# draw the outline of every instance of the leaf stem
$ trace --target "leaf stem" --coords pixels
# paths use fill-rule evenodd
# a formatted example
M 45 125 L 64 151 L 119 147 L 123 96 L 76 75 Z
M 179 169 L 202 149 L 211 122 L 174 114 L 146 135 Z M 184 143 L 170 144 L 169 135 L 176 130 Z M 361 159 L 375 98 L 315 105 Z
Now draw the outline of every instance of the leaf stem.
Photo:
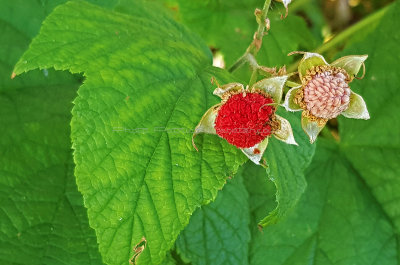
M 233 72 L 237 69 L 241 67 L 242 65 L 246 63 L 247 59 L 246 60 L 247 53 L 246 53 L 240 57 L 228 70 L 228 71 L 232 73 Z
M 228 70 L 230 72 L 234 71 L 241 67 L 244 63 L 249 62 L 252 68 L 253 72 L 258 70 L 253 67 L 258 63 L 254 64 L 255 56 L 258 52 L 261 47 L 264 34 L 267 27 L 267 17 L 268 11 L 272 0 L 265 0 L 265 2 L 262 10 L 256 9 L 255 13 L 258 26 L 257 30 L 254 35 L 252 43 L 249 46 L 246 51 Z
M 258 75 L 258 71 L 257 70 L 253 70 L 251 76 L 249 83 L 249 85 L 250 89 L 257 80 Z

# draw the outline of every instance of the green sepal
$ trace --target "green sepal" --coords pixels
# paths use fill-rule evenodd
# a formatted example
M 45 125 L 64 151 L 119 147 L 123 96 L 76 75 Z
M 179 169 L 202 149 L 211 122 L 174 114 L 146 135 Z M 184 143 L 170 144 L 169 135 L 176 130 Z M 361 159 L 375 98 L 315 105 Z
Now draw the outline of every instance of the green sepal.
M 342 115 L 348 118 L 361 119 L 367 120 L 370 119 L 370 116 L 365 102 L 363 98 L 359 95 L 352 91 L 351 90 L 349 107 L 343 112 L 342 111 Z
M 303 78 L 306 74 L 307 70 L 311 69 L 312 67 L 324 65 L 328 65 L 328 64 L 322 55 L 315 53 L 310 53 L 306 52 L 303 57 L 300 63 L 299 62 L 298 70 L 300 79 L 303 80 Z
M 296 95 L 298 90 L 301 89 L 301 86 L 297 86 L 299 87 L 294 87 L 290 89 L 287 93 L 285 97 L 285 101 L 284 101 L 283 105 L 287 111 L 292 111 L 290 112 L 299 111 L 303 109 L 299 106 L 299 105 L 294 102 L 295 95 Z
M 279 104 L 282 98 L 283 90 L 283 88 L 286 82 L 288 77 L 286 75 L 284 76 L 280 76 L 263 79 L 259 81 L 252 86 L 252 89 L 257 89 L 262 91 L 266 93 L 272 97 L 274 101 L 274 102 Z
M 252 147 L 248 148 L 243 148 L 241 149 L 244 154 L 253 162 L 258 165 L 267 147 L 268 143 L 268 137 L 261 142 L 257 144 Z
M 331 63 L 331 66 L 338 67 L 339 67 L 345 70 L 349 75 L 352 78 L 357 75 L 360 69 L 364 62 L 368 57 L 368 55 L 348 55 L 350 56 L 345 56 L 338 59 Z
M 244 90 L 244 88 L 242 84 L 238 83 L 229 83 L 222 86 L 218 86 L 213 92 L 213 94 L 221 98 L 222 98 L 223 94 L 224 94 L 228 92 L 238 92 Z
M 303 112 L 301 120 L 301 124 L 304 131 L 309 137 L 310 141 L 310 143 L 314 143 L 315 142 L 317 137 L 320 132 L 324 127 L 326 123 L 326 122 L 320 125 L 316 121 L 312 121 L 307 117 L 303 114 L 306 112 Z
M 288 144 L 298 145 L 294 138 L 293 131 L 290 122 L 284 118 L 278 115 L 275 115 L 276 119 L 280 122 L 280 129 L 274 132 L 274 136 L 279 140 L 284 142 Z
M 216 131 L 214 127 L 215 123 L 215 120 L 218 113 L 218 110 L 221 105 L 221 103 L 215 105 L 208 109 L 201 119 L 199 123 L 196 127 L 193 134 L 192 139 L 192 144 L 195 149 L 198 150 L 195 144 L 194 139 L 197 134 L 202 133 L 212 134 L 216 134 Z

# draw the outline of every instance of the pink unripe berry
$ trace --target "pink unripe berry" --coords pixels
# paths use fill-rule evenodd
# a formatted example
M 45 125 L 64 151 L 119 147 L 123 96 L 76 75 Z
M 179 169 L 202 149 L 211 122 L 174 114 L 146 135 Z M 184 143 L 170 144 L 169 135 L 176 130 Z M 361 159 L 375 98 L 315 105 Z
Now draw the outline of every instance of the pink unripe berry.
M 342 72 L 332 73 L 332 71 L 323 71 L 325 72 L 318 73 L 314 75 L 304 88 L 304 100 L 307 110 L 315 117 L 326 119 L 331 119 L 337 117 L 341 113 L 348 108 L 350 100 L 350 89 L 348 84 L 346 81 L 346 77 Z

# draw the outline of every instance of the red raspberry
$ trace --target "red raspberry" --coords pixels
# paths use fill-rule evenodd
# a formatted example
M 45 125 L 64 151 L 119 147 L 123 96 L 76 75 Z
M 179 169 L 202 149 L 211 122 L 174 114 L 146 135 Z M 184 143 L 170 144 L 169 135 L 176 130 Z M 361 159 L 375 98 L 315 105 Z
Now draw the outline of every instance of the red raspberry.
M 271 135 L 271 127 L 270 123 L 275 111 L 275 107 L 270 104 L 274 103 L 273 99 L 262 94 L 253 92 L 251 93 L 241 93 L 233 95 L 219 109 L 215 122 L 215 128 L 218 135 L 226 140 L 231 144 L 239 148 L 247 148 L 251 147 L 265 139 L 267 136 Z

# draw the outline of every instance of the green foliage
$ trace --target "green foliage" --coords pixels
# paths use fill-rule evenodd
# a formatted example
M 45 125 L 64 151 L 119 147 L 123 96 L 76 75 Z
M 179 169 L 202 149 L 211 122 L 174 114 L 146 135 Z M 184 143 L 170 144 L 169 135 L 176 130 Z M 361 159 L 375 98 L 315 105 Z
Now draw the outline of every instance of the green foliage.
M 13 263 L 22 265 L 28 259 L 31 264 L 101 264 L 101 259 L 97 249 L 95 234 L 93 230 L 89 229 L 86 211 L 83 206 L 81 194 L 77 190 L 73 173 L 74 168 L 70 146 L 70 133 L 69 122 L 71 118 L 70 110 L 72 106 L 71 102 L 75 95 L 78 84 L 76 80 L 66 73 L 56 73 L 50 70 L 47 78 L 41 72 L 37 71 L 16 82 L 20 87 L 2 91 L 0 95 L 0 103 L 2 107 L 0 114 L 0 126 L 2 130 L 0 145 L 3 152 L 0 167 L 1 176 L 0 195 L 1 204 L 0 209 L 1 228 L 0 233 L 0 254 L 3 264 Z M 69 243 L 74 240 L 74 244 Z
M 386 216 L 364 182 L 340 150 L 337 145 L 320 139 L 314 159 L 306 174 L 308 185 L 307 190 L 293 213 L 285 220 L 274 226 L 269 226 L 261 233 L 253 226 L 249 257 L 251 265 L 265 264 L 266 259 L 274 264 L 397 264 L 397 235 L 390 221 Z M 253 196 L 252 191 L 260 186 L 260 173 L 252 169 L 253 176 L 249 176 L 248 189 L 251 199 L 262 198 L 261 207 L 253 209 L 252 214 L 256 217 L 262 215 L 262 208 L 268 208 L 267 197 L 257 193 Z M 262 191 L 268 196 L 268 187 Z
M 371 55 L 366 62 L 367 71 L 365 78 L 352 84 L 352 88 L 358 93 L 362 94 L 367 104 L 371 117 L 371 122 L 365 123 L 359 121 L 344 119 L 340 119 L 341 148 L 355 169 L 359 172 L 360 176 L 366 183 L 376 200 L 381 204 L 384 211 L 396 227 L 396 231 L 400 233 L 400 200 L 398 196 L 400 189 L 400 168 L 398 164 L 400 160 L 400 121 L 397 114 L 400 103 L 399 88 L 400 77 L 397 70 L 400 57 L 400 49 L 399 44 L 400 34 L 397 30 L 400 26 L 400 21 L 397 11 L 400 7 L 400 3 L 398 1 L 385 15 L 377 29 L 362 41 L 354 44 L 344 51 L 350 53 L 360 49 Z
M 300 121 L 300 113 L 288 113 L 284 114 L 282 112 L 292 125 L 298 146 L 289 145 L 288 147 L 285 143 L 273 139 L 270 144 L 266 152 L 266 157 L 269 167 L 267 171 L 270 179 L 276 185 L 276 195 L 277 207 L 266 217 L 259 222 L 259 225 L 264 227 L 270 224 L 274 224 L 287 215 L 297 203 L 306 188 L 306 183 L 304 175 L 304 171 L 313 157 L 315 146 L 309 144 L 308 137 L 302 132 Z
M 191 132 L 207 109 L 220 101 L 212 93 L 211 77 L 215 77 L 220 84 L 251 79 L 247 68 L 242 68 L 232 76 L 224 70 L 212 67 L 209 45 L 223 53 L 228 67 L 246 50 L 257 27 L 253 9 L 262 6 L 262 1 L 115 0 L 111 1 L 91 0 L 94 5 L 81 1 L 0 1 L 0 31 L 4 40 L 0 44 L 0 151 L 0 259 L 2 264 L 128 264 L 135 251 L 134 247 L 145 237 L 145 247 L 134 262 L 138 264 L 188 265 L 207 264 L 252 265 L 277 264 L 369 264 L 390 265 L 399 263 L 400 202 L 399 198 L 400 122 L 396 115 L 400 100 L 398 89 L 399 34 L 398 1 L 374 19 L 365 20 L 342 44 L 352 45 L 338 55 L 336 46 L 322 46 L 328 57 L 355 54 L 368 54 L 366 78 L 351 83 L 351 89 L 365 98 L 371 117 L 369 121 L 338 118 L 340 135 L 333 137 L 327 128 L 316 144 L 311 145 L 301 128 L 299 115 L 278 110 L 278 114 L 290 121 L 298 146 L 289 146 L 272 138 L 265 154 L 267 168 L 248 163 L 235 173 L 246 160 L 240 151 L 215 135 L 200 135 L 195 138 L 199 153 L 192 147 Z M 324 23 L 318 7 L 307 9 L 312 1 L 293 1 L 294 8 L 307 14 L 312 24 L 313 34 L 304 19 L 290 11 L 287 19 L 281 20 L 281 4 L 275 2 L 269 15 L 271 27 L 257 56 L 257 63 L 271 67 L 292 63 L 295 58 L 285 56 L 293 50 L 314 50 L 320 42 L 320 30 Z M 14 64 L 15 80 L 9 79 Z M 334 122 L 329 129 L 335 132 Z
M 257 26 L 254 14 L 254 8 L 262 8 L 263 1 L 254 0 L 248 1 L 235 0 L 209 1 L 196 0 L 194 1 L 178 0 L 178 5 L 182 22 L 196 32 L 206 40 L 208 45 L 222 52 L 227 67 L 231 66 L 243 53 L 252 40 L 254 32 Z M 278 8 L 282 5 L 278 3 L 273 5 L 273 9 L 269 17 L 271 28 L 264 40 L 260 51 L 257 56 L 259 64 L 271 67 L 279 67 L 293 62 L 293 57 L 287 57 L 288 53 L 295 50 L 309 50 L 314 48 L 317 44 L 317 42 L 308 29 L 304 20 L 296 15 L 292 15 L 283 20 L 280 18 L 285 11 Z M 236 74 L 246 82 L 248 81 L 249 71 L 245 69 Z
M 76 167 L 75 173 L 79 190 L 83 193 L 91 226 L 96 230 L 100 250 L 106 263 L 123 264 L 133 255 L 132 248 L 145 236 L 147 245 L 139 260 L 140 264 L 159 263 L 173 244 L 179 233 L 188 222 L 191 214 L 199 205 L 210 202 L 224 183 L 227 175 L 232 175 L 245 158 L 238 150 L 214 136 L 198 137 L 199 153 L 191 146 L 191 132 L 206 109 L 215 104 L 216 98 L 212 96 L 210 80 L 212 76 L 225 83 L 229 77 L 225 72 L 209 67 L 210 57 L 200 40 L 173 21 L 139 4 L 140 13 L 133 17 L 111 12 L 83 2 L 71 2 L 57 8 L 45 21 L 40 33 L 14 68 L 16 74 L 35 68 L 69 69 L 73 73 L 84 72 L 86 80 L 74 102 L 72 125 L 72 137 Z M 185 132 L 175 130 L 181 127 Z
M 81 195 L 77 189 L 73 173 L 74 167 L 70 145 L 70 125 L 72 102 L 80 82 L 78 78 L 67 73 L 51 70 L 35 71 L 13 81 L 9 78 L 14 64 L 28 46 L 31 36 L 35 34 L 40 24 L 35 19 L 29 23 L 29 16 L 9 8 L 0 9 L 0 30 L 2 39 L 9 42 L 0 42 L 0 126 L 1 130 L 0 145 L 1 154 L 0 168 L 0 259 L 2 264 L 102 264 L 97 248 L 95 233 L 89 226 Z M 42 9 L 37 3 L 29 2 L 29 8 L 36 16 Z
M 248 246 L 250 239 L 248 207 L 248 195 L 241 176 L 237 175 L 227 183 L 223 190 L 219 192 L 217 199 L 210 205 L 204 206 L 196 211 L 191 218 L 190 223 L 180 235 L 176 243 L 178 252 L 187 260 L 191 261 L 194 264 L 201 264 L 205 265 L 210 264 L 220 265 L 224 264 L 228 265 L 233 264 L 247 264 Z

